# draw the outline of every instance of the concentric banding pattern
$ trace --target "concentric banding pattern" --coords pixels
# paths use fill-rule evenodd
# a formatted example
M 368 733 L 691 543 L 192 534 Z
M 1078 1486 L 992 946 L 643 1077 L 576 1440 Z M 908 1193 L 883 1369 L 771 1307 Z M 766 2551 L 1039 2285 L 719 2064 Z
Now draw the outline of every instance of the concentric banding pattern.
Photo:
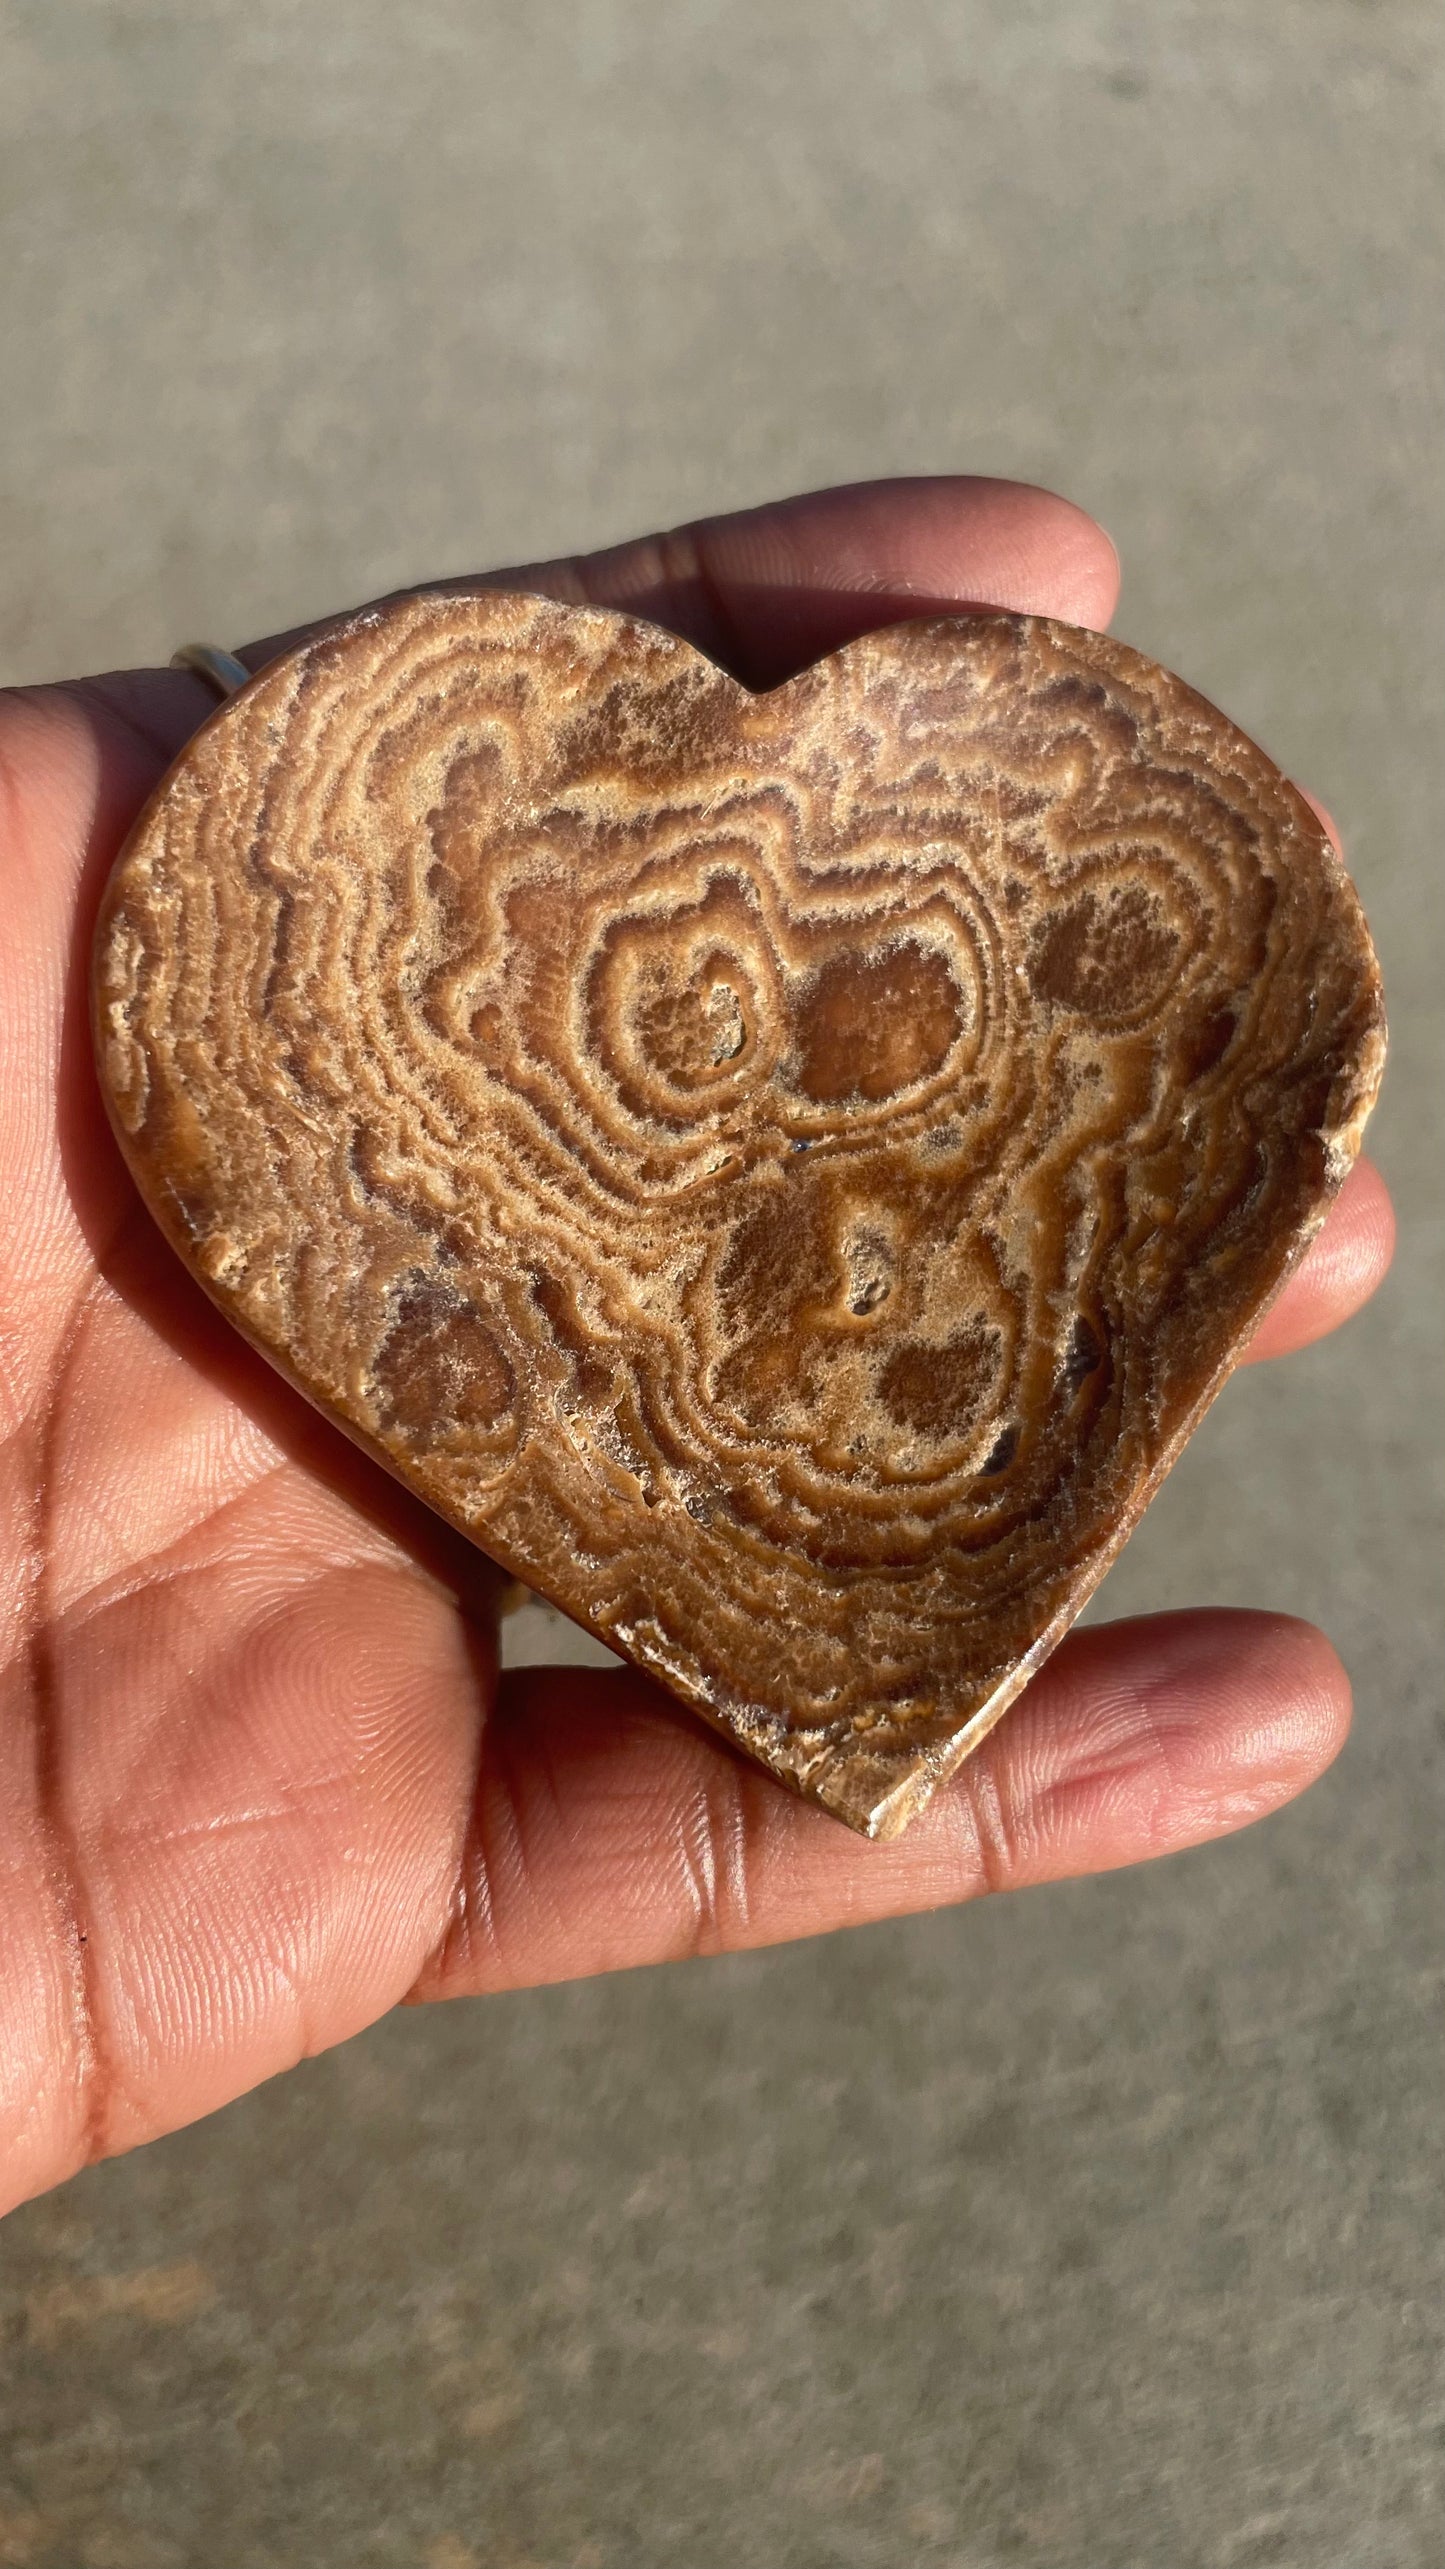
M 1115 642 L 1032 618 L 942 619 L 869 637 L 759 698 L 682 643 L 638 620 L 488 592 L 401 601 L 274 665 L 197 736 L 145 814 L 111 881 L 96 949 L 97 1056 L 122 1141 L 153 1211 L 226 1312 L 309 1393 L 474 1539 L 855 1825 L 892 1830 L 996 1717 L 1078 1609 L 1318 1221 L 1356 1149 L 1384 1056 L 1378 977 L 1354 895 L 1307 806 L 1254 746 L 1181 684 Z

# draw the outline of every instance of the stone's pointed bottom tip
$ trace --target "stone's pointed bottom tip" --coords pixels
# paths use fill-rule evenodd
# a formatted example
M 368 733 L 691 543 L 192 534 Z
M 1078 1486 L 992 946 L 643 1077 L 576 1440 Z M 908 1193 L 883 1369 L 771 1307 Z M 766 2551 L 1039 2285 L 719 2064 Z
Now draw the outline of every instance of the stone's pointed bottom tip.
M 817 1774 L 789 1778 L 807 1798 L 812 1798 L 857 1833 L 877 1842 L 897 1839 L 920 1818 L 1001 1719 L 1062 1634 L 1054 1629 L 1019 1662 L 983 1705 L 939 1743 L 912 1751 L 872 1752 L 862 1744 L 837 1751 Z
M 1289 1272 L 1358 1145 L 1384 1050 L 1378 973 L 1355 893 L 1305 802 L 1249 740 L 1183 683 L 1110 638 L 1019 615 L 940 618 L 869 634 L 766 695 L 753 695 L 683 641 L 640 619 L 492 590 L 397 599 L 272 662 L 198 733 L 136 825 L 103 899 L 93 981 L 100 1079 L 137 1184 L 179 1253 L 241 1331 L 414 1491 L 527 1582 L 692 1703 L 751 1705 L 761 1761 L 866 1836 L 893 1837 L 923 1808 L 1072 1619 Z

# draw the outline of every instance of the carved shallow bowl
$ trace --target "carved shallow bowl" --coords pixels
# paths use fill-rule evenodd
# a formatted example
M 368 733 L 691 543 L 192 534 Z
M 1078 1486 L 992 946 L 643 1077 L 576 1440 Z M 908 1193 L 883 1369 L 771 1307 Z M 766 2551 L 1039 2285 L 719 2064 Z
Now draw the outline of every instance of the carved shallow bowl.
M 311 1399 L 487 1551 L 856 1828 L 891 1835 L 998 1717 L 1077 1613 L 1309 1239 L 1355 1153 L 1384 1057 L 1378 974 L 1355 896 L 1310 808 L 1256 747 L 1190 689 L 1119 643 L 1037 618 L 982 616 L 911 623 L 865 637 L 766 695 L 753 695 L 685 643 L 638 619 L 485 590 L 370 610 L 268 668 L 196 735 L 143 815 L 111 879 L 98 932 L 94 1006 L 101 1077 L 130 1166 L 158 1222 L 221 1308 Z

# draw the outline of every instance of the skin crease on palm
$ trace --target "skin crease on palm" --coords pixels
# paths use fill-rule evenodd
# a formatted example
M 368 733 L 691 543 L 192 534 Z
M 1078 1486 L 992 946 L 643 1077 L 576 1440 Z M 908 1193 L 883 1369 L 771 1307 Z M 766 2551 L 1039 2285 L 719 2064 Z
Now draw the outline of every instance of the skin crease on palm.
M 1236 1828 L 1287 1802 L 1331 1761 L 1349 1724 L 1349 1683 L 1326 1639 L 1284 1616 L 1203 1610 L 1094 1627 L 1067 1639 L 1010 1715 L 906 1838 L 871 1846 L 785 1794 L 629 1672 L 536 1668 L 497 1679 L 494 1572 L 302 1404 L 226 1329 L 148 1222 L 113 1147 L 90 1067 L 84 995 L 91 921 L 110 861 L 143 798 L 214 699 L 192 676 L 151 671 L 0 697 L 0 836 L 5 932 L 0 958 L 0 1347 L 3 1351 L 5 1712 L 0 1732 L 0 2185 L 6 2205 L 201 2115 L 409 2000 L 481 1992 L 794 1937 L 1155 1856 Z M 497 575 L 499 582 L 630 608 L 677 627 L 753 684 L 769 684 L 870 626 L 984 604 L 1104 626 L 1115 605 L 1118 563 L 1108 537 L 1070 503 L 1018 484 L 941 478 L 828 492 L 574 561 Z M 1275 1358 L 1335 1327 L 1368 1296 L 1388 1266 L 1393 1226 L 1381 1180 L 1362 1163 L 1250 1352 Z

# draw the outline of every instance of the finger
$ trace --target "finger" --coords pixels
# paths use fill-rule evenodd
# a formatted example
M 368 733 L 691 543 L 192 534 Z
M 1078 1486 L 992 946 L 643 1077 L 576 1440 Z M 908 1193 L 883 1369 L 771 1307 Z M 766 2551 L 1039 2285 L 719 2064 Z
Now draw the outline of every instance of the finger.
M 1350 1172 L 1323 1226 L 1300 1265 L 1264 1319 L 1241 1360 L 1248 1364 L 1302 1349 L 1337 1328 L 1372 1296 L 1388 1272 L 1395 1245 L 1395 1215 L 1384 1180 L 1372 1163 L 1361 1158 Z
M 568 603 L 600 605 L 638 614 L 679 633 L 754 687 L 768 686 L 869 629 L 912 617 L 990 608 L 1043 614 L 1101 629 L 1119 596 L 1119 562 L 1111 538 L 1068 499 L 1030 484 L 963 475 L 874 481 L 810 493 L 635 539 L 593 554 L 569 556 L 426 585 L 441 593 L 469 592 L 484 586 L 540 592 Z M 254 667 L 319 629 L 301 628 L 247 647 L 241 656 Z
M 1338 856 L 1343 857 L 1343 843 L 1341 833 L 1332 813 L 1323 801 L 1303 786 L 1297 786 L 1298 790 L 1319 819 Z
M 1109 536 L 1073 502 L 1033 486 L 972 475 L 874 481 L 808 494 L 642 538 L 596 553 L 424 584 L 442 592 L 521 586 L 569 601 L 613 606 L 647 616 L 692 639 L 753 685 L 765 686 L 868 629 L 907 617 L 985 607 L 1044 613 L 1081 624 L 1103 626 L 1118 596 L 1118 557 Z M 101 802 L 105 837 L 115 841 L 142 797 L 216 703 L 213 689 L 191 671 L 123 671 L 32 694 L 37 704 L 65 702 L 104 732 L 105 770 L 97 785 L 84 739 L 67 745 Z M 244 645 L 239 655 L 253 670 L 342 620 L 334 617 Z
M 1113 543 L 1096 522 L 1067 499 L 1030 485 L 967 475 L 851 484 L 712 519 L 596 554 L 494 574 L 497 582 L 634 611 L 686 636 L 753 686 L 768 686 L 866 631 L 906 618 L 988 607 L 1043 614 L 1102 629 L 1118 601 L 1119 563 Z
M 901 1840 L 870 1846 L 662 1708 L 651 1688 L 629 1673 L 535 1669 L 505 1677 L 488 1738 L 451 1925 L 413 1995 L 427 1999 L 548 1981 L 700 1953 L 759 1946 L 1160 1855 L 1242 1826 L 1291 1799 L 1331 1761 L 1349 1726 L 1349 1683 L 1328 1641 L 1306 1624 L 1266 1614 L 1203 1611 L 1104 1626 L 1072 1635 L 956 1778 Z
M 811 494 L 622 545 L 605 553 L 485 575 L 492 585 L 525 584 L 557 595 L 631 608 L 676 627 L 759 685 L 876 623 L 979 604 L 1045 611 L 1080 622 L 1106 620 L 1118 589 L 1117 557 L 1108 537 L 1071 502 L 1026 485 L 961 476 L 871 483 Z M 0 701 L 0 743 L 21 810 L 41 820 L 54 858 L 46 896 L 55 915 L 46 926 L 51 946 L 83 877 L 75 928 L 84 940 L 105 873 L 143 798 L 216 701 L 207 683 L 188 671 L 126 671 Z M 250 646 L 244 656 L 255 668 L 322 625 Z
M 571 1669 L 514 1673 L 491 1721 L 477 1718 L 493 1684 L 461 1625 L 421 1583 L 339 1563 L 323 1580 L 279 1581 L 262 1625 L 226 1640 L 224 1616 L 194 1619 L 217 1643 L 197 1667 L 187 1647 L 116 1723 L 101 1684 L 68 1756 L 67 1891 L 83 1960 L 68 2003 L 37 1976 L 13 1997 L 1 2110 L 0 2204 L 193 2119 L 370 2022 L 404 1994 L 428 1998 L 499 1989 L 803 1936 L 1162 1854 L 1242 1825 L 1285 1802 L 1329 1763 L 1348 1727 L 1349 1687 L 1329 1645 L 1308 1627 L 1271 1615 L 1197 1613 L 1095 1629 L 1071 1636 L 982 1748 L 901 1841 L 871 1847 L 737 1758 L 635 1675 Z M 124 1596 L 113 1629 L 80 1628 L 76 1675 L 114 1675 L 115 1648 L 146 1647 Z M 195 1679 L 207 1699 L 204 1723 L 170 1717 Z

